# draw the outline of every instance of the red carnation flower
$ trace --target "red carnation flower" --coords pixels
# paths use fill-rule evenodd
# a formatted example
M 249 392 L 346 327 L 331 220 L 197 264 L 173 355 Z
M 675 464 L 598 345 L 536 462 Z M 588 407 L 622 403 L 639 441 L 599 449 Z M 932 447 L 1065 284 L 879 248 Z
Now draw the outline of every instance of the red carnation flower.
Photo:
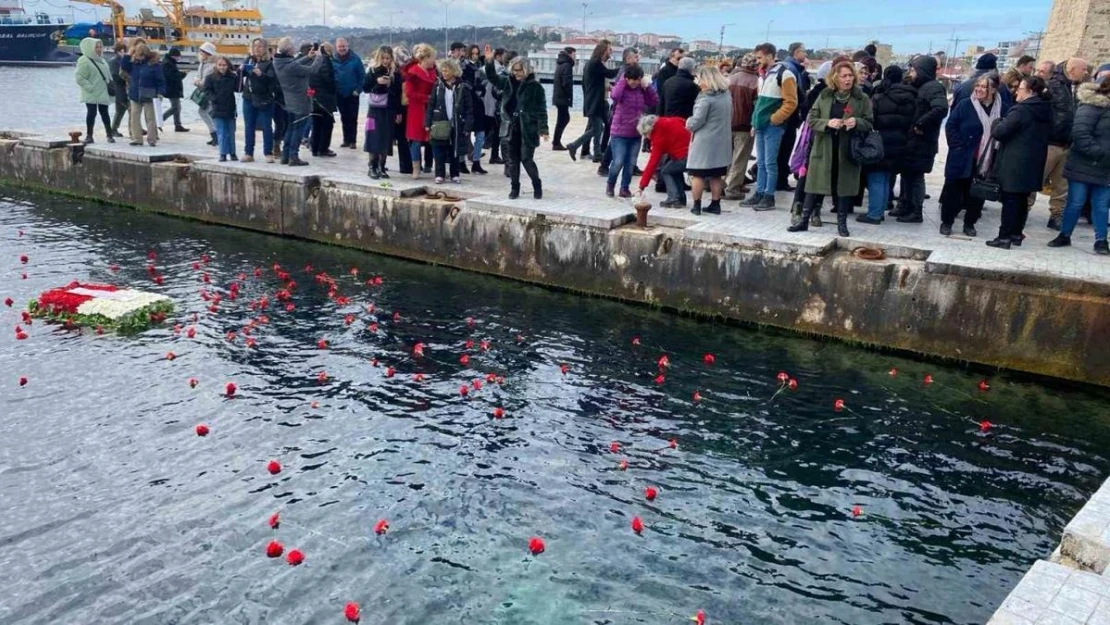
M 469 356 L 465 354 L 463 354 L 460 358 L 459 360 L 460 364 L 464 366 L 468 366 L 469 364 Z
M 279 528 L 280 524 L 280 517 L 279 513 L 274 513 L 268 518 L 268 523 L 271 528 L 275 530 Z
M 645 498 L 649 501 L 654 501 L 657 496 L 657 491 L 654 487 L 648 486 L 644 490 Z
M 371 323 L 368 328 L 370 332 L 377 333 L 379 329 L 379 325 L 376 323 Z
M 195 429 L 196 429 L 196 434 L 201 437 L 204 437 L 208 435 L 210 430 L 205 424 L 198 424 Z
M 21 255 L 20 257 L 20 261 L 22 264 L 26 264 L 30 261 L 27 255 Z
M 672 449 L 677 449 L 678 444 L 677 439 L 672 438 L 669 442 L 669 447 Z
M 654 380 L 655 384 L 658 385 L 662 385 L 665 381 L 665 377 L 663 374 L 659 374 Z
M 925 385 L 929 385 L 933 383 L 933 378 L 930 374 L 926 374 L 923 381 Z
M 464 349 L 469 350 L 473 349 L 474 343 L 475 342 L 471 339 L 467 339 L 464 344 Z
M 857 505 L 855 506 L 854 506 L 852 510 L 852 514 L 854 517 L 858 517 L 862 515 L 863 514 L 863 510 L 861 506 Z
M 697 625 L 706 625 L 706 614 L 703 610 L 699 609 L 693 619 Z
M 395 369 L 392 367 L 387 367 L 385 374 L 387 378 L 392 378 L 395 374 Z
M 502 419 L 505 413 L 502 407 L 496 407 L 493 411 L 493 417 L 496 419 Z
M 225 392 L 226 396 L 230 398 L 234 396 L 237 390 L 237 385 L 233 382 L 228 382 L 225 387 Z
M 898 372 L 897 368 L 893 368 L 888 372 L 890 377 L 896 377 L 898 373 Z
M 188 383 L 191 388 L 195 388 L 198 385 L 199 381 L 195 378 L 188 378 Z
M 392 318 L 393 322 L 398 322 L 401 320 L 401 316 L 399 312 L 394 312 Z
M 657 363 L 659 368 L 662 369 L 668 368 L 670 364 L 669 357 L 664 355 L 659 358 Z
M 287 555 L 286 559 L 288 564 L 292 566 L 297 566 L 303 563 L 304 559 L 304 555 L 303 552 L 297 549 L 292 549 Z
M 14 302 L 12 298 L 11 297 L 7 297 L 6 299 L 5 297 L 4 304 L 8 307 L 12 307 L 12 306 Z
M 615 441 L 613 441 L 610 445 L 610 449 L 611 453 L 619 453 L 620 451 L 620 446 L 619 442 Z
M 414 357 L 424 357 L 424 351 L 425 347 L 423 343 L 418 343 L 414 346 L 413 351 Z
M 777 380 L 781 383 L 785 383 L 789 380 L 789 375 L 784 371 L 780 371 L 777 375 Z
M 414 381 L 419 383 L 425 381 L 425 377 L 423 373 L 418 373 L 414 375 Z
M 710 365 L 715 365 L 715 356 L 710 353 L 706 353 L 703 358 L 705 364 Z
M 328 345 L 325 339 L 319 339 L 317 343 L 317 345 L 318 349 L 327 349 Z
M 386 534 L 389 529 L 389 522 L 385 519 L 379 519 L 375 525 L 373 530 L 376 535 L 382 535 Z
M 990 386 L 986 380 L 981 380 L 978 384 L 978 388 L 981 392 L 985 392 L 989 390 Z
M 532 554 L 537 555 L 541 554 L 545 552 L 545 544 L 542 538 L 538 537 L 532 537 L 529 541 L 529 549 Z
M 838 412 L 843 410 L 845 407 L 845 403 L 843 399 L 838 398 L 834 402 L 834 410 Z
M 788 388 L 793 391 L 798 389 L 798 383 L 796 379 L 792 378 L 788 380 Z
M 307 89 L 306 93 L 309 98 L 311 98 L 315 97 L 316 93 L 315 89 L 311 87 Z
M 475 379 L 472 383 L 472 388 L 477 391 L 477 390 L 481 390 L 482 386 L 482 384 L 481 380 L 477 379 Z
M 476 323 L 474 318 L 472 317 L 468 317 L 466 321 L 468 326 L 472 328 L 474 327 Z
M 18 381 L 20 387 L 23 387 L 27 385 L 28 381 L 27 377 L 23 376 L 21 376 Z
M 633 337 L 631 342 L 633 346 L 638 346 L 642 343 L 639 337 Z
M 266 555 L 270 558 L 277 558 L 281 556 L 284 551 L 283 545 L 279 542 L 275 540 L 271 540 L 266 547 Z
M 560 366 L 561 374 L 566 375 L 569 370 L 569 366 L 566 364 L 561 364 Z
M 272 475 L 280 474 L 282 468 L 281 464 L 277 460 L 272 460 L 268 462 L 267 468 L 268 472 Z
M 628 462 L 626 459 L 622 459 L 620 463 L 619 464 L 619 470 L 624 471 L 626 471 L 628 467 Z
M 640 535 L 644 529 L 644 525 L 641 519 L 637 516 L 632 519 L 631 523 L 631 527 L 634 532 L 638 535 Z
M 980 424 L 980 432 L 987 432 L 993 425 L 989 420 L 983 420 Z
M 469 386 L 466 385 L 462 385 L 459 391 L 461 396 L 466 397 L 469 393 Z
M 318 374 L 317 379 L 319 384 L 323 384 L 327 382 L 328 376 L 326 372 L 327 371 L 322 371 Z
M 693 401 L 696 403 L 700 402 L 702 398 L 699 391 L 695 391 L 693 395 Z
M 358 603 L 354 602 L 348 602 L 344 609 L 345 618 L 350 622 L 355 623 L 359 623 L 360 619 L 360 608 Z

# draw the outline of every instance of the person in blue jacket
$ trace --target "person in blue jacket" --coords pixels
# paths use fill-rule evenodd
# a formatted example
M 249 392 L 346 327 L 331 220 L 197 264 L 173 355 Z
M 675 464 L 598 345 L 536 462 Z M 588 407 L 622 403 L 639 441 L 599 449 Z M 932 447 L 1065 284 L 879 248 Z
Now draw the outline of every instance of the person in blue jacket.
M 357 123 L 360 105 L 360 96 L 363 90 L 366 74 L 366 70 L 362 60 L 356 53 L 350 50 L 348 41 L 343 38 L 337 38 L 335 46 L 336 53 L 332 60 L 338 92 L 337 104 L 340 115 L 343 138 L 342 148 L 355 149 L 357 144 Z
M 121 71 L 126 72 L 130 77 L 128 96 L 130 103 L 130 128 L 131 140 L 130 145 L 135 146 L 142 145 L 143 139 L 142 116 L 145 116 L 147 124 L 147 141 L 151 147 L 156 146 L 158 138 L 158 122 L 154 105 L 155 98 L 165 95 L 166 89 L 165 77 L 158 53 L 151 50 L 146 43 L 136 44 L 130 54 L 121 58 Z
M 970 196 L 970 191 L 973 180 L 986 177 L 993 165 L 995 152 L 990 134 L 992 125 L 1006 114 L 1008 108 L 999 91 L 999 76 L 991 71 L 975 79 L 970 97 L 959 102 L 950 113 L 945 128 L 945 132 L 949 150 L 945 167 L 945 181 L 940 198 L 941 216 L 940 234 L 950 236 L 953 222 L 961 210 L 965 210 L 963 232 L 967 236 L 976 236 L 975 224 L 981 216 L 984 200 Z

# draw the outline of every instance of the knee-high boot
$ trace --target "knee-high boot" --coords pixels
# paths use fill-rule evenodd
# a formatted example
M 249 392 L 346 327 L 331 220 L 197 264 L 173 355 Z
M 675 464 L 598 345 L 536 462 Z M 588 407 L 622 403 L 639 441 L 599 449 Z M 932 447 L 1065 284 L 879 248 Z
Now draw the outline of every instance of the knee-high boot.
M 808 231 L 809 223 L 815 208 L 816 204 L 812 199 L 807 197 L 805 201 L 803 202 L 801 215 L 797 222 L 788 227 L 788 232 L 797 232 Z
M 837 217 L 838 232 L 839 236 L 846 237 L 850 236 L 847 226 L 847 222 L 848 212 L 847 207 L 842 204 L 838 207 Z

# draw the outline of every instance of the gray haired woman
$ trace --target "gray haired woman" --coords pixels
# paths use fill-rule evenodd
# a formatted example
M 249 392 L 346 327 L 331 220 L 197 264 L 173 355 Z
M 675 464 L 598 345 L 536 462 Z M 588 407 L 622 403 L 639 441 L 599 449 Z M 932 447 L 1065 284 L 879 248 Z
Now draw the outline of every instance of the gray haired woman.
M 727 173 L 732 160 L 731 122 L 732 102 L 727 80 L 716 67 L 704 66 L 697 70 L 695 81 L 700 91 L 695 101 L 692 116 L 686 120 L 686 126 L 692 136 L 687 163 L 687 171 L 692 178 L 692 193 L 694 202 L 691 212 L 699 216 L 702 211 L 701 200 L 707 180 L 711 189 L 712 201 L 704 210 L 711 214 L 721 214 L 720 201 L 723 189 L 723 178 Z

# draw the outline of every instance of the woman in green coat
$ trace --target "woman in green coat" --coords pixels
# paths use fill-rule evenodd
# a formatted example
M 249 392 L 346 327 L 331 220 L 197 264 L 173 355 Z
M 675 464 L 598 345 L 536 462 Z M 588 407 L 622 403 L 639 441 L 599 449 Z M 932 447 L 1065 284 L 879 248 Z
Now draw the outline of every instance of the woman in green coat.
M 820 94 L 807 119 L 813 135 L 806 177 L 806 193 L 801 221 L 787 229 L 792 232 L 806 231 L 812 214 L 827 195 L 831 195 L 838 219 L 838 232 L 840 236 L 849 237 L 846 221 L 860 187 L 861 166 L 852 160 L 850 133 L 869 133 L 872 129 L 873 116 L 871 102 L 859 87 L 859 80 L 853 62 L 843 61 L 836 64 L 826 78 L 827 88 Z
M 93 143 L 93 132 L 98 112 L 105 127 L 108 142 L 114 142 L 108 106 L 115 100 L 109 93 L 110 69 L 103 57 L 103 45 L 99 39 L 89 37 L 82 40 L 80 44 L 81 55 L 77 61 L 75 79 L 81 93 L 80 100 L 86 104 L 86 124 L 87 130 L 85 144 Z
M 498 75 L 492 60 L 486 66 L 486 74 L 491 84 L 503 93 L 500 103 L 501 124 L 500 129 L 500 138 L 509 147 L 506 154 L 511 182 L 510 199 L 518 199 L 520 192 L 520 172 L 522 165 L 533 183 L 534 199 L 542 199 L 542 184 L 534 158 L 535 149 L 540 145 L 541 139 L 546 142 L 549 134 L 546 95 L 542 86 L 535 77 L 532 66 L 527 58 L 517 56 L 509 64 L 509 75 L 506 79 Z

